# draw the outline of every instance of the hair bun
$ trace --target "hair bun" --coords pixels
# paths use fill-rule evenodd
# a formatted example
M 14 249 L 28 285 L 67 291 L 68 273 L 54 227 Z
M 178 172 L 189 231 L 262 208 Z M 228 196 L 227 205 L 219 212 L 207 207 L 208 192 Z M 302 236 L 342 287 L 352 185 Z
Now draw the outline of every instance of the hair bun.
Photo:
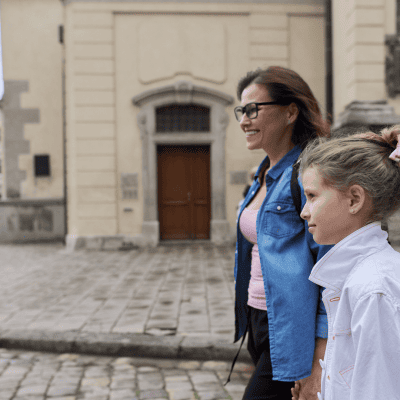
M 389 128 L 382 130 L 382 138 L 395 149 L 390 155 L 389 158 L 394 161 L 400 166 L 400 125 L 396 125 Z
M 381 137 L 389 144 L 395 149 L 400 141 L 400 125 L 394 125 L 394 126 L 387 128 L 383 129 L 381 132 Z

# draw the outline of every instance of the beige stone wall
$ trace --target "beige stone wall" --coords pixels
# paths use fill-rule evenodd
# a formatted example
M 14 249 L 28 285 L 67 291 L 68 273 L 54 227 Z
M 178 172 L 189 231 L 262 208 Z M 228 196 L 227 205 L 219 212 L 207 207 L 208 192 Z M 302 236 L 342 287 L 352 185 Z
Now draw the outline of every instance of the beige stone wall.
M 332 2 L 333 9 L 334 77 L 334 112 L 336 116 L 343 111 L 346 105 L 355 100 L 382 100 L 387 98 L 385 86 L 385 35 L 394 33 L 396 17 L 396 4 L 394 0 L 340 0 Z
M 397 11 L 396 0 L 386 0 L 386 34 L 391 35 L 400 34 L 400 32 L 396 32 L 396 27 Z M 396 96 L 395 98 L 388 98 L 388 102 L 394 109 L 397 115 L 400 115 L 400 96 Z
M 141 137 L 136 118 L 140 110 L 132 104 L 131 98 L 143 92 L 170 84 L 183 79 L 235 96 L 237 82 L 248 70 L 271 65 L 288 66 L 302 73 L 324 107 L 323 9 L 319 6 L 301 5 L 189 3 L 71 3 L 66 6 L 65 21 L 66 31 L 67 89 L 69 235 L 106 235 L 125 234 L 134 236 L 140 233 L 143 218 L 142 167 Z M 245 138 L 234 118 L 233 109 L 237 102 L 226 110 L 230 117 L 226 134 L 226 200 L 227 218 L 234 232 L 237 204 L 242 197 L 243 185 L 230 185 L 230 171 L 250 170 L 266 156 L 262 151 L 247 152 Z M 121 173 L 139 173 L 139 195 L 137 200 L 121 200 Z M 127 207 L 133 211 L 126 213 Z
M 62 46 L 58 40 L 58 26 L 63 23 L 63 7 L 60 1 L 48 0 L 2 0 L 1 5 L 1 19 L 4 79 L 27 82 L 29 86 L 29 91 L 21 94 L 21 108 L 39 110 L 40 122 L 33 124 L 25 124 L 24 129 L 25 140 L 29 141 L 29 154 L 19 155 L 19 169 L 26 172 L 26 178 L 21 184 L 20 192 L 22 198 L 63 198 L 63 168 L 62 105 Z M 35 178 L 33 168 L 33 154 L 49 154 L 51 162 L 51 178 Z M 5 99 L 10 98 L 6 92 Z

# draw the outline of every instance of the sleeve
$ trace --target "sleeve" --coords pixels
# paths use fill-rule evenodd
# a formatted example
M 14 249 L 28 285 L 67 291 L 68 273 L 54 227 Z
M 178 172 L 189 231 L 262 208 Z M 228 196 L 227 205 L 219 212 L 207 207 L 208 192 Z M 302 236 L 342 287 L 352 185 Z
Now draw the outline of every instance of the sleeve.
M 400 388 L 400 311 L 395 299 L 383 293 L 373 293 L 360 299 L 355 306 L 351 320 L 351 331 L 355 354 L 352 375 L 348 380 L 351 392 L 350 400 L 368 399 L 381 400 L 399 398 Z
M 328 337 L 328 325 L 327 316 L 324 304 L 322 300 L 322 293 L 325 288 L 320 286 L 319 295 L 319 299 L 318 303 L 317 316 L 316 337 L 327 339 Z M 308 230 L 308 225 L 307 221 L 304 221 L 305 225 L 305 233 L 307 242 L 311 252 L 313 254 L 314 264 L 320 260 L 333 246 L 321 245 L 317 244 L 313 239 L 313 237 Z M 301 207 L 303 208 L 306 202 L 306 199 L 301 181 L 299 178 L 298 180 L 301 191 Z
M 320 287 L 319 294 L 319 299 L 317 312 L 316 329 L 316 337 L 318 338 L 322 338 L 327 339 L 328 337 L 328 323 L 326 310 L 324 304 L 322 300 L 322 293 L 324 289 L 323 287 Z

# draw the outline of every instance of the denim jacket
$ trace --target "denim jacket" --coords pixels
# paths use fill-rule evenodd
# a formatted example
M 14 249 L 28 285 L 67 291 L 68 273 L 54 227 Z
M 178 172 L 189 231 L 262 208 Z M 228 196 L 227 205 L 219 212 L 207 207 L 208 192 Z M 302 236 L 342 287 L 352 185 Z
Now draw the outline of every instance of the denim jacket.
M 301 148 L 295 145 L 268 173 L 266 179 L 267 193 L 258 213 L 256 225 L 257 229 L 257 240 L 264 283 L 269 327 L 270 350 L 274 380 L 285 381 L 293 381 L 305 378 L 311 374 L 316 337 L 327 338 L 328 330 L 326 311 L 322 299 L 322 289 L 308 279 L 314 264 L 328 252 L 332 246 L 317 245 L 308 231 L 308 224 L 299 217 L 293 202 L 290 186 L 292 167 L 301 153 Z M 236 292 L 235 311 L 236 323 L 235 341 L 239 340 L 245 332 L 247 324 L 247 312 L 248 290 L 250 278 L 252 244 L 246 240 L 240 230 L 238 222 L 235 261 L 235 280 Z M 260 187 L 258 176 L 269 162 L 268 155 L 260 165 L 252 185 L 240 209 L 238 221 L 244 208 L 248 205 Z M 302 208 L 307 200 L 302 190 Z

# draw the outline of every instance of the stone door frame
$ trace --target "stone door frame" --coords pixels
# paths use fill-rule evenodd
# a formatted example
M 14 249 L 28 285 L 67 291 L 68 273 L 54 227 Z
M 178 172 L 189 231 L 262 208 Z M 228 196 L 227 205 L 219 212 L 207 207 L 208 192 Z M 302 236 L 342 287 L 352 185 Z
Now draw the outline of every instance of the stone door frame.
M 220 244 L 229 240 L 229 223 L 226 218 L 226 185 L 225 146 L 226 130 L 229 120 L 225 107 L 234 103 L 233 97 L 222 92 L 202 86 L 195 85 L 189 81 L 181 80 L 169 85 L 146 91 L 132 98 L 133 104 L 141 109 L 138 115 L 137 119 L 142 141 L 142 158 L 143 212 L 142 237 L 145 244 L 155 246 L 159 243 L 159 234 L 157 179 L 157 145 L 210 145 L 211 159 L 211 206 L 210 237 L 213 243 Z M 156 108 L 173 104 L 191 104 L 193 103 L 202 105 L 210 108 L 210 132 L 206 133 L 187 132 L 167 133 L 156 133 Z

